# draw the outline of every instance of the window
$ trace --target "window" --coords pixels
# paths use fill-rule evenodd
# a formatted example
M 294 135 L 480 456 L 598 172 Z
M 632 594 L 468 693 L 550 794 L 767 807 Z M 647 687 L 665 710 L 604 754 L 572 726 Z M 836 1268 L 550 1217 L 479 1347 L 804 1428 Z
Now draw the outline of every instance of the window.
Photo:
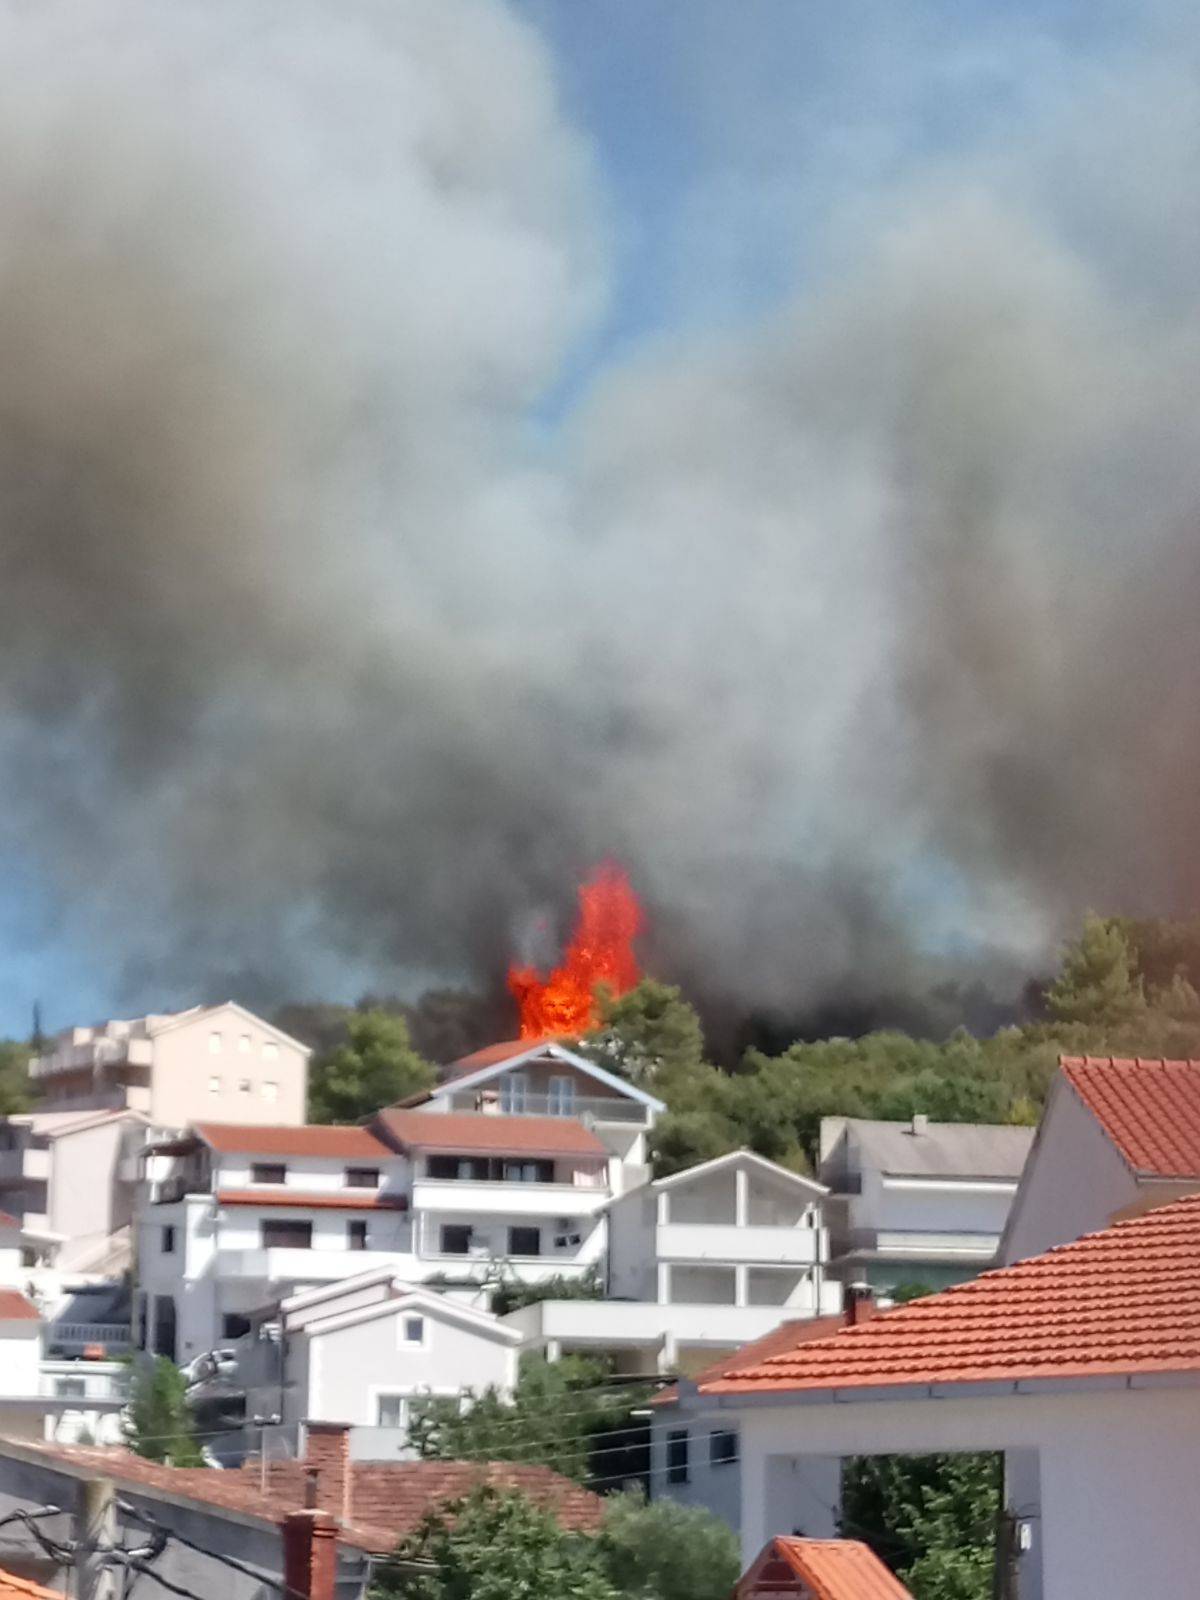
M 347 1187 L 375 1189 L 379 1186 L 380 1172 L 378 1168 L 366 1167 L 350 1167 L 345 1170 L 345 1183 Z
M 281 1185 L 286 1183 L 287 1168 L 285 1163 L 252 1163 L 251 1168 L 251 1183 L 256 1184 L 264 1184 Z
M 176 1230 L 174 1225 L 168 1225 L 161 1228 L 160 1247 L 162 1254 L 175 1254 L 176 1240 Z
M 278 1097 L 278 1084 L 274 1081 L 268 1080 L 264 1080 L 261 1085 L 261 1092 L 263 1099 L 270 1101 L 275 1101 Z
M 554 1179 L 554 1161 L 544 1159 L 531 1161 L 505 1161 L 502 1166 L 502 1179 L 507 1182 L 529 1182 L 552 1183 Z
M 408 1408 L 407 1397 L 399 1394 L 381 1394 L 376 1397 L 376 1422 L 378 1426 L 393 1428 L 406 1428 Z
M 574 1078 L 567 1076 L 552 1076 L 549 1083 L 548 1114 L 569 1116 L 575 1114 L 576 1084 Z
M 278 1045 L 273 1041 L 264 1041 L 261 1052 L 263 1059 L 268 1060 L 275 1060 L 278 1055 Z
M 689 1435 L 686 1429 L 669 1431 L 667 1438 L 667 1483 L 680 1484 L 689 1483 Z
M 220 1054 L 223 1049 L 223 1034 L 217 1030 L 209 1034 L 208 1048 L 210 1054 Z
M 472 1230 L 469 1225 L 447 1224 L 441 1227 L 441 1253 L 451 1255 L 465 1255 L 469 1252 Z
M 249 1094 L 252 1090 L 252 1084 L 250 1079 L 243 1078 L 238 1080 L 238 1092 L 242 1094 Z
M 208 1089 L 210 1094 L 219 1095 L 222 1091 L 222 1078 L 218 1075 L 211 1075 L 208 1081 Z
M 172 1296 L 154 1296 L 153 1354 L 166 1356 L 173 1362 L 177 1360 L 176 1306 Z
M 263 1219 L 260 1224 L 260 1244 L 262 1248 L 289 1248 L 310 1249 L 312 1245 L 312 1221 L 306 1221 Z
M 511 1072 L 501 1080 L 501 1111 L 511 1114 L 520 1114 L 526 1110 L 528 1094 L 528 1079 L 523 1073 Z
M 541 1254 L 541 1233 L 539 1227 L 515 1226 L 508 1229 L 508 1254 L 519 1256 L 537 1256 Z
M 251 1049 L 251 1035 L 244 1033 L 239 1036 L 238 1043 L 238 1047 L 239 1053 L 249 1053 Z
M 403 1318 L 403 1341 L 408 1344 L 422 1344 L 424 1340 L 424 1318 L 420 1316 L 411 1316 Z
M 244 1315 L 235 1313 L 225 1313 L 222 1318 L 221 1329 L 221 1338 L 227 1340 L 239 1339 L 249 1333 L 251 1324 L 249 1318 Z
M 736 1464 L 739 1459 L 739 1437 L 736 1431 L 712 1431 L 709 1437 L 709 1464 L 714 1467 L 732 1464 Z
M 55 1378 L 54 1389 L 55 1396 L 59 1398 L 84 1398 L 87 1392 L 86 1381 L 83 1377 L 59 1376 Z
M 347 1249 L 360 1251 L 367 1249 L 367 1221 L 363 1219 L 352 1219 L 347 1222 Z

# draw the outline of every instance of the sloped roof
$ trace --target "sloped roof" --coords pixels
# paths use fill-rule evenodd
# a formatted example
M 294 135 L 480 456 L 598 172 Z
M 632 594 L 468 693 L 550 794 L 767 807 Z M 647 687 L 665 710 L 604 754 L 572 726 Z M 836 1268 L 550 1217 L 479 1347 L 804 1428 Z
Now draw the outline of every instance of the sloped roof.
M 478 1070 L 537 1052 L 546 1045 L 562 1041 L 556 1036 L 548 1036 L 538 1039 L 523 1039 L 497 1042 L 475 1051 L 450 1063 L 443 1068 L 441 1075 L 443 1081 L 472 1074 Z
M 264 1126 L 203 1122 L 193 1125 L 196 1136 L 220 1154 L 271 1155 L 339 1159 L 364 1159 L 379 1162 L 393 1153 L 369 1128 L 354 1126 L 311 1125 L 294 1126 Z
M 1200 1178 L 1200 1060 L 1137 1058 L 1062 1057 L 1062 1073 L 1135 1173 L 1158 1178 Z
M 697 1387 L 716 1381 L 734 1371 L 795 1349 L 801 1344 L 828 1337 L 847 1325 L 845 1313 L 785 1321 L 765 1335 L 734 1350 L 704 1368 L 691 1380 Z M 650 1399 L 649 1406 L 662 1406 L 677 1402 L 680 1395 L 680 1385 L 672 1384 Z
M 62 1593 L 46 1587 L 32 1580 L 20 1577 L 4 1569 L 0 1569 L 0 1600 L 63 1600 Z
M 20 1291 L 9 1289 L 0 1289 L 0 1322 L 21 1321 L 41 1321 L 41 1314 L 37 1307 Z
M 1020 1176 L 1035 1132 L 1034 1128 L 1002 1125 L 928 1122 L 920 1132 L 914 1132 L 910 1122 L 847 1118 L 844 1126 L 858 1144 L 861 1164 L 893 1176 L 910 1177 L 1016 1180 Z M 839 1165 L 841 1159 L 832 1153 L 822 1169 Z
M 1074 1242 L 892 1310 L 828 1338 L 737 1367 L 700 1388 L 704 1394 L 850 1390 L 862 1388 L 1200 1372 L 1200 1300 L 1194 1289 L 1200 1278 L 1200 1196 L 1191 1196 Z
M 599 1497 L 547 1467 L 533 1464 L 408 1461 L 383 1463 L 352 1463 L 351 1524 L 340 1529 L 339 1541 L 373 1553 L 392 1552 L 399 1537 L 414 1530 L 429 1511 L 465 1495 L 480 1484 L 521 1491 L 553 1514 L 566 1529 L 591 1532 L 599 1526 L 603 1505 Z M 146 1460 L 120 1447 L 68 1446 L 21 1440 L 1 1442 L 4 1452 L 52 1467 L 61 1464 L 76 1475 L 101 1475 L 121 1485 L 161 1493 L 279 1524 L 286 1514 L 306 1506 L 306 1462 L 269 1462 L 266 1493 L 262 1493 L 261 1462 L 251 1462 L 241 1469 L 177 1468 Z
M 508 1115 L 479 1112 L 426 1112 L 385 1107 L 376 1119 L 390 1137 L 403 1147 L 437 1153 L 547 1156 L 574 1155 L 607 1156 L 607 1149 L 597 1136 L 578 1120 L 570 1117 Z
M 867 1546 L 859 1541 L 842 1539 L 824 1540 L 782 1536 L 773 1538 L 735 1589 L 736 1600 L 754 1600 L 755 1594 L 776 1592 L 784 1595 L 789 1574 L 802 1580 L 815 1600 L 912 1600 L 911 1593 Z
M 250 1190 L 219 1190 L 215 1197 L 220 1206 L 249 1206 L 265 1208 L 365 1211 L 406 1209 L 405 1197 L 367 1189 L 359 1191 L 302 1191 L 280 1187 L 273 1189 L 262 1188 Z

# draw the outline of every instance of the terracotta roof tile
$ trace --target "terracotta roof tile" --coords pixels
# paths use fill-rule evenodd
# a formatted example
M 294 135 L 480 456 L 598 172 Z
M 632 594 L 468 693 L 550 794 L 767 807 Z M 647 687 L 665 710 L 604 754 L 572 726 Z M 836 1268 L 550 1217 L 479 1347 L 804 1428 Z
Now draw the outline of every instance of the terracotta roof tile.
M 381 1160 L 392 1152 L 366 1127 L 314 1125 L 292 1127 L 243 1125 L 202 1122 L 194 1125 L 195 1134 L 213 1149 L 223 1154 L 273 1155 L 338 1159 L 356 1159 Z
M 1135 1172 L 1153 1177 L 1200 1177 L 1200 1061 L 1153 1058 L 1062 1057 L 1061 1066 L 1066 1078 Z
M 1200 1196 L 1190 1196 L 1080 1240 L 876 1316 L 873 1320 L 802 1347 L 742 1365 L 700 1388 L 705 1394 L 841 1389 L 1200 1371 L 1200 1300 L 1194 1290 L 1200 1275 Z
M 2 1289 L 0 1293 L 0 1321 L 41 1320 L 41 1314 L 35 1305 L 20 1291 Z
M 32 1580 L 20 1577 L 4 1569 L 0 1569 L 0 1600 L 62 1600 L 62 1593 L 46 1587 Z
M 588 1155 L 602 1157 L 607 1155 L 606 1147 L 594 1133 L 573 1117 L 503 1115 L 480 1112 L 426 1112 L 388 1108 L 378 1113 L 378 1122 L 402 1147 L 446 1153 L 546 1156 Z
M 911 1593 L 864 1543 L 848 1539 L 821 1540 L 792 1537 L 776 1537 L 762 1552 L 735 1589 L 735 1600 L 753 1600 L 757 1594 L 780 1593 L 789 1574 L 801 1578 L 815 1600 L 912 1600 Z
M 522 1039 L 497 1042 L 473 1052 L 450 1063 L 443 1070 L 443 1079 L 466 1076 L 535 1050 L 538 1046 L 554 1042 L 550 1036 L 542 1039 Z
M 217 1191 L 216 1200 L 221 1206 L 254 1206 L 268 1208 L 335 1209 L 355 1212 L 406 1208 L 406 1197 L 367 1190 L 357 1192 L 302 1191 L 280 1187 L 273 1190 L 269 1188 Z
M 414 1461 L 353 1465 L 351 1524 L 341 1531 L 342 1541 L 371 1552 L 389 1552 L 401 1536 L 413 1530 L 429 1510 L 465 1495 L 480 1483 L 520 1490 L 554 1513 L 566 1528 L 593 1532 L 599 1525 L 604 1504 L 595 1495 L 547 1467 L 527 1464 Z M 267 1493 L 261 1492 L 259 1462 L 238 1470 L 175 1468 L 146 1460 L 120 1448 L 34 1444 L 21 1440 L 20 1448 L 79 1467 L 89 1467 L 120 1484 L 159 1490 L 223 1509 L 281 1524 L 285 1514 L 305 1506 L 305 1465 L 301 1462 L 270 1462 Z

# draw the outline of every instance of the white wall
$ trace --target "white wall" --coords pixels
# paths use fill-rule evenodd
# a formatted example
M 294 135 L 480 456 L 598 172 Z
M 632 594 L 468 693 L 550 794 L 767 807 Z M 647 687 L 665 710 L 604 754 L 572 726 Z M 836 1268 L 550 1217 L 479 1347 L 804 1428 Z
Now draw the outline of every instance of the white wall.
M 617 1297 L 635 1299 L 654 1299 L 657 1293 L 654 1260 L 654 1241 L 656 1210 L 656 1197 L 647 1184 L 623 1196 L 611 1205 L 608 1212 L 609 1226 L 608 1294 Z
M 307 1076 L 307 1054 L 246 1013 L 226 1004 L 153 1036 L 152 1119 L 160 1126 L 181 1128 L 197 1120 L 294 1126 L 304 1123 Z M 220 1035 L 221 1049 L 214 1054 L 209 1042 L 213 1034 Z M 221 1081 L 215 1093 L 209 1085 L 214 1077 Z M 273 1099 L 268 1097 L 270 1084 L 276 1085 Z M 238 1086 L 248 1081 L 248 1093 Z
M 722 1519 L 736 1532 L 740 1531 L 741 1509 L 740 1463 L 736 1461 L 713 1466 L 710 1461 L 710 1436 L 714 1431 L 737 1432 L 737 1424 L 711 1415 L 702 1399 L 690 1404 L 657 1408 L 651 1424 L 651 1453 L 650 1496 L 652 1500 L 669 1499 L 681 1504 L 703 1507 Z M 668 1434 L 685 1429 L 689 1436 L 689 1479 L 687 1483 L 673 1483 L 668 1480 Z
M 1042 1510 L 1034 1538 L 1041 1560 L 1044 1600 L 1079 1600 L 1092 1595 L 1154 1596 L 1156 1600 L 1191 1600 L 1200 1559 L 1200 1519 L 1196 1514 L 1196 1484 L 1200 1479 L 1200 1388 L 1081 1389 L 1074 1392 L 1047 1392 L 987 1397 L 790 1404 L 741 1408 L 743 1548 L 748 1560 L 777 1531 L 778 1495 L 796 1457 L 965 1450 L 1037 1450 Z
M 309 1347 L 307 1420 L 326 1420 L 373 1426 L 377 1423 L 376 1398 L 381 1394 L 457 1394 L 468 1390 L 480 1395 L 491 1386 L 509 1394 L 516 1378 L 516 1349 L 512 1344 L 436 1316 L 432 1310 L 420 1305 L 381 1313 L 355 1325 L 328 1331 L 314 1329 L 294 1340 Z M 403 1341 L 404 1319 L 419 1316 L 423 1320 L 424 1342 L 419 1346 Z
M 1066 1080 L 1060 1076 L 1054 1087 L 1028 1159 L 1001 1252 L 1003 1262 L 1021 1260 L 1106 1226 L 1113 1214 L 1134 1202 L 1138 1193 L 1137 1184 L 1126 1163 Z
M 39 1392 L 41 1354 L 42 1350 L 42 1325 L 39 1321 L 29 1320 L 0 1322 L 0 1395 L 13 1396 L 36 1396 Z

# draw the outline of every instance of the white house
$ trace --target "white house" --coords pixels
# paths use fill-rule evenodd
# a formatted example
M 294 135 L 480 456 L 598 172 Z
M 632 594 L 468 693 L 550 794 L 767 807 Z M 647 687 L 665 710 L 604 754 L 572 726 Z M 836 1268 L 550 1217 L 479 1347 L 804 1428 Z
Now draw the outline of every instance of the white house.
M 126 1396 L 126 1374 L 122 1366 L 113 1362 L 46 1359 L 45 1351 L 45 1321 L 37 1306 L 19 1290 L 0 1288 L 0 1435 L 7 1438 L 48 1439 L 71 1442 L 85 1432 L 95 1439 L 112 1443 L 119 1436 L 118 1417 Z
M 607 1296 L 603 1301 L 545 1300 L 512 1312 L 506 1320 L 521 1331 L 529 1347 L 556 1358 L 565 1351 L 601 1351 L 613 1355 L 626 1371 L 673 1371 L 691 1361 L 706 1365 L 720 1351 L 734 1348 L 771 1330 L 784 1318 L 813 1317 L 841 1307 L 841 1285 L 825 1278 L 828 1243 L 822 1215 L 824 1186 L 741 1149 L 623 1193 L 610 1203 Z
M 1001 1248 L 1001 1259 L 1012 1262 L 1076 1238 L 1126 1214 L 1158 1205 L 1200 1188 L 1200 1061 L 1062 1057 L 1008 1220 Z
M 747 1560 L 779 1531 L 831 1536 L 834 1506 L 823 1490 L 830 1463 L 861 1454 L 991 1451 L 1004 1454 L 1008 1505 L 1017 1519 L 1019 1600 L 1080 1600 L 1080 1596 L 1129 1594 L 1181 1600 L 1194 1593 L 1200 1554 L 1194 1487 L 1200 1475 L 1200 1311 L 1194 1290 L 1200 1278 L 1200 1196 L 1191 1196 L 1051 1251 L 882 1314 L 865 1325 L 739 1366 L 699 1388 L 702 1398 L 740 1434 L 742 1535 Z
M 159 1142 L 146 1152 L 146 1190 L 139 1210 L 136 1313 L 140 1337 L 150 1348 L 184 1362 L 245 1332 L 251 1312 L 302 1290 L 351 1276 L 363 1269 L 362 1251 L 409 1284 L 433 1280 L 462 1299 L 486 1304 L 499 1282 L 583 1277 L 603 1269 L 608 1202 L 646 1174 L 645 1136 L 661 1103 L 556 1044 L 504 1046 L 499 1059 L 459 1063 L 439 1088 L 379 1113 L 366 1128 L 247 1126 L 200 1122 L 188 1133 Z
M 228 1002 L 167 1014 L 150 1015 L 63 1030 L 29 1066 L 43 1111 L 132 1109 L 143 1113 L 156 1128 L 177 1129 L 199 1119 L 294 1125 L 304 1122 L 309 1048 L 237 1003 Z
M 845 1283 L 864 1282 L 882 1294 L 909 1283 L 935 1289 L 964 1279 L 993 1263 L 1033 1135 L 1033 1129 L 993 1125 L 936 1123 L 918 1114 L 906 1123 L 835 1117 L 821 1119 L 819 1177 L 832 1191 L 828 1210 L 832 1256 L 829 1269 Z
M 398 1280 L 388 1268 L 379 1268 L 290 1297 L 254 1319 L 250 1333 L 213 1362 L 188 1395 L 201 1420 L 208 1414 L 228 1416 L 237 1409 L 247 1424 L 248 1448 L 258 1448 L 254 1418 L 276 1417 L 290 1449 L 304 1453 L 303 1427 L 311 1422 L 349 1423 L 351 1454 L 362 1461 L 409 1457 L 408 1432 L 411 1401 L 420 1396 L 459 1397 L 493 1390 L 506 1399 L 515 1388 L 520 1337 L 490 1313 L 464 1305 L 449 1296 Z M 276 1426 L 268 1429 L 267 1450 L 277 1445 Z

